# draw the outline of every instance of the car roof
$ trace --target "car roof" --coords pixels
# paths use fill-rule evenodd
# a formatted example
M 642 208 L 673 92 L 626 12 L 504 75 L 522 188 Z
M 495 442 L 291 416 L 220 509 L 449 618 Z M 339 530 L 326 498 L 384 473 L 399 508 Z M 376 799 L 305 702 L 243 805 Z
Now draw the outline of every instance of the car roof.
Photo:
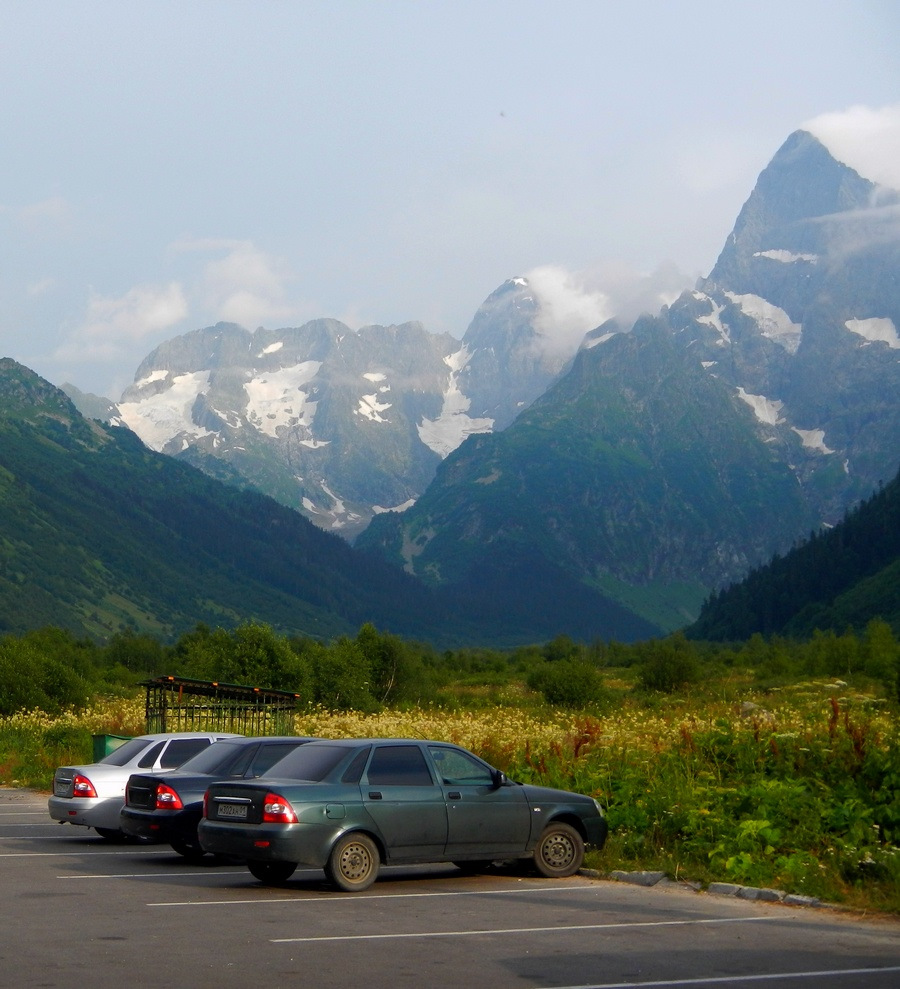
M 174 732 L 151 733 L 134 736 L 134 739 L 153 741 L 168 739 L 176 739 L 215 736 L 222 739 L 229 738 L 244 738 L 241 734 L 225 732 L 214 730 L 206 731 Z
M 295 741 L 300 742 L 320 741 L 322 739 L 311 736 L 302 736 L 292 735 L 270 736 L 266 735 L 264 736 L 234 736 L 221 739 L 224 741 L 228 741 L 235 744 L 252 744 L 262 742 L 291 742 Z
M 319 737 L 308 743 L 313 745 L 324 744 L 350 747 L 366 744 L 395 744 L 399 743 L 412 744 L 445 745 L 457 748 L 462 748 L 454 743 L 431 739 L 411 738 L 373 737 L 327 739 Z

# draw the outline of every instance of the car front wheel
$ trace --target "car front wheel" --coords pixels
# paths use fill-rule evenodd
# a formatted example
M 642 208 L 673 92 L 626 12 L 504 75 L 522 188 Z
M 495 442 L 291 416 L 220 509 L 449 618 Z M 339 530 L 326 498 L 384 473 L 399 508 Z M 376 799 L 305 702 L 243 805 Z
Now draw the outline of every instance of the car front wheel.
M 273 862 L 247 861 L 248 868 L 254 878 L 267 885 L 277 885 L 286 881 L 296 870 L 298 864 L 291 862 L 277 861 Z
M 378 849 L 374 841 L 365 834 L 350 833 L 339 838 L 332 849 L 325 869 L 328 879 L 341 890 L 349 892 L 363 891 L 373 884 L 377 877 L 380 865 L 380 857 Z
M 580 868 L 584 858 L 584 843 L 581 836 L 574 827 L 562 822 L 553 822 L 546 827 L 534 852 L 534 863 L 539 874 L 548 878 L 559 878 L 571 876 Z

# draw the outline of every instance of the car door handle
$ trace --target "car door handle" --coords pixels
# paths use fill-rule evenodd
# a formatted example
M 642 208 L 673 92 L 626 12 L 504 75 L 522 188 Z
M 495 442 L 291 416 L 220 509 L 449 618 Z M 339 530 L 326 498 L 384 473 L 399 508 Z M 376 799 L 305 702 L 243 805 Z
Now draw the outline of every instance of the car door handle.
M 458 791 L 451 791 L 447 793 L 448 799 L 455 800 L 461 800 L 461 793 Z
M 370 799 L 377 800 L 382 800 L 382 793 L 379 791 L 370 791 L 368 795 Z

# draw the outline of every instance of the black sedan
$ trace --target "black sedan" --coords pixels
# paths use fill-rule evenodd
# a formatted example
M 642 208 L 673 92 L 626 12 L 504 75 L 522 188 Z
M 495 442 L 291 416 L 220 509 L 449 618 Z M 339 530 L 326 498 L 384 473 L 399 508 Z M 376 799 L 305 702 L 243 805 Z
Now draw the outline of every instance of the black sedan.
M 215 743 L 183 764 L 178 771 L 161 774 L 131 774 L 125 789 L 125 803 L 120 814 L 119 826 L 126 834 L 170 843 L 176 852 L 188 858 L 198 859 L 204 855 L 197 836 L 197 827 L 202 815 L 204 793 L 212 781 L 226 779 L 249 779 L 257 777 L 299 746 L 309 742 L 310 738 L 289 736 L 239 737 Z
M 364 890 L 375 881 L 381 863 L 452 862 L 467 870 L 498 860 L 531 859 L 541 876 L 562 877 L 574 874 L 581 866 L 586 845 L 601 848 L 606 841 L 607 823 L 596 799 L 569 792 L 515 783 L 469 751 L 448 743 L 413 740 L 347 739 L 314 741 L 292 752 L 255 782 L 219 782 L 209 785 L 198 836 L 205 851 L 245 858 L 252 874 L 262 882 L 279 883 L 290 877 L 298 865 L 323 869 L 331 882 L 344 891 Z

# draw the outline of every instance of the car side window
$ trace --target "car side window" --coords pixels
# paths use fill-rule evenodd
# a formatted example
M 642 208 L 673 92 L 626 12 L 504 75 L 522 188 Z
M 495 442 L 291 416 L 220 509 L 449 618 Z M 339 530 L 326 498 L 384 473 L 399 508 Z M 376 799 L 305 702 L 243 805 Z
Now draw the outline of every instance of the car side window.
M 149 748 L 137 763 L 138 768 L 148 768 L 154 765 L 160 753 L 166 744 L 165 740 L 161 740 Z
M 372 756 L 367 775 L 369 785 L 381 786 L 394 785 L 427 786 L 434 783 L 423 753 L 418 745 L 387 745 L 377 747 Z
M 353 759 L 341 778 L 341 783 L 359 783 L 370 751 L 370 746 L 365 748 L 360 750 Z
M 244 772 L 243 776 L 258 777 L 262 775 L 278 761 L 297 747 L 296 743 L 290 742 L 261 745 L 257 750 L 249 769 Z
M 439 746 L 430 746 L 429 750 L 444 784 L 451 785 L 493 785 L 493 779 L 490 768 L 483 763 L 464 752 L 456 749 Z
M 169 742 L 160 760 L 160 768 L 166 769 L 178 767 L 189 758 L 196 754 L 211 744 L 211 740 L 206 738 L 198 739 L 174 739 Z

